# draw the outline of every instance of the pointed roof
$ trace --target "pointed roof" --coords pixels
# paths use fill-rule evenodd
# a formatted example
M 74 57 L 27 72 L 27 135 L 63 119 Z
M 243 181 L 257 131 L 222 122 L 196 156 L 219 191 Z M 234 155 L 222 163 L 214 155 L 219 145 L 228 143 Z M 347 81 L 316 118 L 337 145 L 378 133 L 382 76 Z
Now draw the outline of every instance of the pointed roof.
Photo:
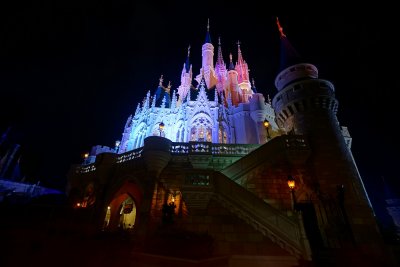
M 295 49 L 289 41 L 285 34 L 284 34 L 282 26 L 280 24 L 278 17 L 276 17 L 276 21 L 278 29 L 280 33 L 281 46 L 280 63 L 280 70 L 282 70 L 290 66 L 300 63 L 304 62 L 303 61 L 300 55 Z
M 230 58 L 230 62 L 228 70 L 235 70 L 235 67 L 233 63 L 232 57 L 232 53 L 230 53 L 229 58 Z
M 211 45 L 211 37 L 209 31 L 210 26 L 209 23 L 209 18 L 208 20 L 207 27 L 207 31 L 206 36 L 205 43 L 210 43 Z
M 185 67 L 186 73 L 189 73 L 190 69 L 190 60 L 189 62 L 190 54 L 190 50 L 191 46 L 189 45 L 188 49 L 187 58 L 185 63 Z
M 252 84 L 251 88 L 254 93 L 257 93 L 257 90 L 255 84 L 254 77 L 252 80 L 251 86 Z
M 245 63 L 244 62 L 242 54 L 240 47 L 240 41 L 237 41 L 238 49 L 238 59 L 237 63 L 240 65 Z
M 218 41 L 218 52 L 217 61 L 216 65 L 222 65 L 220 66 L 224 65 L 223 56 L 222 54 L 221 41 L 219 36 Z

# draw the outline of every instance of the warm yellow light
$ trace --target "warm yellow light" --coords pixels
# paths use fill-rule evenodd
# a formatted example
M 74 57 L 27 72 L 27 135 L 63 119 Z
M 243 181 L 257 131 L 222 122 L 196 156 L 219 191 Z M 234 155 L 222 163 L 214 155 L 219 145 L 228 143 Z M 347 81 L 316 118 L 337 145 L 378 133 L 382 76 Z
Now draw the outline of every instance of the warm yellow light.
M 294 178 L 290 175 L 289 174 L 287 181 L 289 188 L 293 190 L 295 187 L 295 182 Z
M 76 206 L 79 207 L 81 206 L 81 203 L 77 203 Z
M 112 207 L 108 206 L 107 209 L 110 210 L 111 208 Z
M 89 153 L 85 153 L 84 156 L 85 160 L 86 159 L 89 157 Z
M 264 125 L 267 129 L 268 128 L 270 124 L 268 120 L 266 118 L 264 121 Z
M 165 125 L 164 124 L 162 121 L 159 125 L 160 132 L 161 131 L 163 130 Z
M 171 200 L 174 204 L 175 200 L 175 197 L 173 196 L 172 195 Z

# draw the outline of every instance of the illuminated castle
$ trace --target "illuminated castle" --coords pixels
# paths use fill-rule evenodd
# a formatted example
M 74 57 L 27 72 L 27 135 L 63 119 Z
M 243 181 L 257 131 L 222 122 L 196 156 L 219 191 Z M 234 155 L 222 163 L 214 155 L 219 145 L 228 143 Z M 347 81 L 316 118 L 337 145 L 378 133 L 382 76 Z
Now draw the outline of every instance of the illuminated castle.
M 193 70 L 190 61 L 190 47 L 181 74 L 181 83 L 177 89 L 177 93 L 171 90 L 171 85 L 164 87 L 162 76 L 158 87 L 152 96 L 149 90 L 142 104 L 138 104 L 135 114 L 128 118 L 118 152 L 123 153 L 143 146 L 145 138 L 149 136 L 161 135 L 174 142 L 202 141 L 215 143 L 238 144 L 261 144 L 266 142 L 266 135 L 263 123 L 266 118 L 271 125 L 271 134 L 279 128 L 275 123 L 275 116 L 270 102 L 266 103 L 262 94 L 258 94 L 250 82 L 248 66 L 242 55 L 239 43 L 238 46 L 238 55 L 236 64 L 234 65 L 231 54 L 228 66 L 224 62 L 222 55 L 221 43 L 219 41 L 217 60 L 214 67 L 214 48 L 208 29 L 206 39 L 202 47 L 202 66 L 198 75 L 193 78 Z M 164 127 L 161 132 L 159 127 L 161 123 Z M 194 81 L 198 83 L 194 87 Z
M 233 63 L 232 55 L 228 65 L 224 64 L 220 41 L 214 67 L 214 50 L 208 26 L 205 41 L 202 47 L 202 66 L 195 78 L 190 63 L 190 49 L 181 74 L 181 83 L 175 93 L 169 85 L 164 87 L 162 78 L 154 93 L 149 92 L 134 114 L 128 118 L 121 140 L 114 148 L 96 146 L 82 164 L 72 166 L 69 175 L 69 198 L 77 210 L 90 213 L 93 229 L 112 232 L 121 229 L 127 231 L 135 242 L 131 259 L 138 266 L 163 266 L 167 263 L 196 266 L 206 259 L 209 266 L 307 266 L 311 262 L 328 266 L 344 265 L 351 255 L 354 264 L 380 264 L 382 260 L 382 239 L 377 229 L 373 211 L 350 149 L 351 139 L 346 127 L 341 127 L 336 116 L 338 105 L 333 84 L 318 77 L 318 69 L 301 58 L 292 47 L 278 23 L 282 45 L 282 57 L 281 70 L 274 81 L 278 91 L 271 102 L 260 94 L 250 82 L 249 69 L 238 44 L 237 63 Z M 182 258 L 197 260 L 190 263 Z

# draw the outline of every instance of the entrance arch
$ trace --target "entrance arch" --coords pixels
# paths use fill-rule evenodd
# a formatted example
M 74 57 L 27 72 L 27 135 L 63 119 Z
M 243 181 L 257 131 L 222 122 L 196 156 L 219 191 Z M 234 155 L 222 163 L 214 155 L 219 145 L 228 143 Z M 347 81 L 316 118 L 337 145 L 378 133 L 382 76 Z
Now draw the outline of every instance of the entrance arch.
M 103 226 L 103 229 L 106 229 L 110 231 L 115 231 L 119 229 L 125 230 L 129 230 L 133 229 L 136 224 L 137 220 L 137 210 L 140 205 L 142 198 L 142 194 L 140 189 L 138 185 L 131 181 L 126 181 L 116 192 L 111 199 L 106 209 Z

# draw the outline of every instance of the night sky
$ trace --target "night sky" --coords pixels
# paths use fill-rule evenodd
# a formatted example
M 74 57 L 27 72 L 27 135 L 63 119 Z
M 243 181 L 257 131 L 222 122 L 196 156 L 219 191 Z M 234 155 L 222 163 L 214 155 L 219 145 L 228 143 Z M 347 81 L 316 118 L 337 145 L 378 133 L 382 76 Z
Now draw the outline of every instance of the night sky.
M 190 44 L 194 75 L 198 75 L 201 62 L 201 47 L 205 39 L 207 19 L 210 18 L 210 34 L 216 53 L 218 36 L 221 37 L 224 60 L 228 63 L 230 51 L 237 58 L 236 42 L 240 39 L 243 56 L 249 65 L 251 78 L 255 79 L 257 90 L 272 97 L 277 93 L 273 83 L 279 67 L 279 34 L 275 22 L 275 16 L 279 16 L 280 21 L 290 42 L 305 59 L 318 67 L 320 78 L 330 80 L 335 86 L 339 107 L 338 118 L 341 124 L 348 127 L 353 139 L 352 151 L 372 198 L 380 198 L 383 177 L 391 185 L 399 185 L 396 166 L 399 162 L 397 132 L 399 111 L 396 97 L 400 88 L 396 67 L 390 66 L 397 62 L 399 44 L 392 31 L 395 19 L 382 16 L 350 15 L 327 16 L 320 13 L 291 15 L 268 14 L 264 8 L 255 6 L 227 7 L 227 3 L 198 7 L 171 3 L 153 4 L 115 1 L 108 5 L 83 3 L 79 6 L 57 5 L 21 5 L 2 9 L 0 31 L 0 133 L 11 126 L 23 148 L 23 169 L 30 180 L 38 180 L 51 187 L 64 188 L 66 174 L 71 164 L 80 163 L 82 154 L 97 144 L 113 146 L 115 141 L 120 139 L 127 117 L 135 111 L 138 101 L 142 100 L 149 89 L 154 94 L 160 75 L 164 75 L 165 85 L 170 80 L 174 89 L 179 86 L 182 67 Z

